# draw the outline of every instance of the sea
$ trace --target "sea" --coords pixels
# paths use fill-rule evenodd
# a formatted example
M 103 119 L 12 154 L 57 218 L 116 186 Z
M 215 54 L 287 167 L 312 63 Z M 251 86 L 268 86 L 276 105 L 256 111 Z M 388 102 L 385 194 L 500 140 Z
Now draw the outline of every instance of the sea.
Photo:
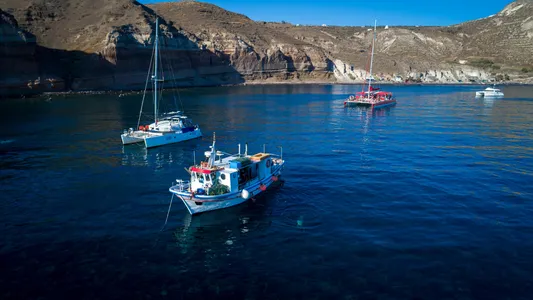
M 532 299 L 533 289 L 533 86 L 501 86 L 506 97 L 498 99 L 475 98 L 475 92 L 487 86 L 458 86 L 384 85 L 379 88 L 396 94 L 396 106 L 375 110 L 343 107 L 343 100 L 363 87 L 355 85 L 259 85 L 171 90 L 164 92 L 160 111 L 181 110 L 202 128 L 203 138 L 148 150 L 138 145 L 122 146 L 119 134 L 137 126 L 141 110 L 141 126 L 153 122 L 153 96 L 140 94 L 58 95 L 0 101 L 0 299 L 485 299 Z M 239 206 L 192 216 L 168 189 L 178 179 L 188 179 L 186 168 L 204 158 L 215 133 L 218 150 L 235 153 L 247 143 L 249 154 L 264 151 L 282 155 L 286 163 L 282 176 L 283 184 Z

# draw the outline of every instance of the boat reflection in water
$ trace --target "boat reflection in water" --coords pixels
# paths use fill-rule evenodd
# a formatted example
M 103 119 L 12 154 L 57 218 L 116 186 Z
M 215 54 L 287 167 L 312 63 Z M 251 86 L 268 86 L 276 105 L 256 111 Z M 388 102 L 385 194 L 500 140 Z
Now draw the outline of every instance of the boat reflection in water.
M 378 109 L 373 108 L 369 107 L 362 107 L 355 106 L 351 107 L 346 107 L 345 109 L 346 113 L 350 116 L 355 116 L 365 120 L 370 120 L 371 118 L 384 117 L 390 116 L 395 108 L 394 106 L 391 106 Z
M 197 254 L 202 251 L 206 256 L 206 263 L 211 256 L 211 258 L 236 248 L 242 248 L 244 241 L 252 235 L 260 235 L 271 226 L 273 216 L 271 207 L 268 202 L 275 190 L 274 189 L 256 197 L 255 201 L 250 201 L 238 206 L 231 207 L 208 214 L 192 215 L 188 213 L 184 213 L 181 220 L 182 225 L 176 227 L 173 233 L 176 245 L 181 251 L 182 254 Z
M 164 148 L 155 148 L 148 150 L 142 146 L 131 145 L 126 147 L 122 147 L 122 158 L 121 163 L 123 166 L 146 167 L 156 167 L 156 169 L 169 166 L 175 166 L 175 163 L 189 160 L 191 155 L 196 148 L 198 144 L 190 144 L 190 146 L 184 147 L 180 145 L 170 145 Z

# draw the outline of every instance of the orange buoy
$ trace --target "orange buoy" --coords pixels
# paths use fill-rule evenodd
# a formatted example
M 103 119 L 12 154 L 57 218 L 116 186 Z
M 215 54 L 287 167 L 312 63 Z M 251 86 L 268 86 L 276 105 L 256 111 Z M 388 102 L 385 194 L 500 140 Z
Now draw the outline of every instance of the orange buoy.
M 272 179 L 274 182 L 278 180 L 278 177 L 274 175 L 273 174 Z
M 267 189 L 266 185 L 262 184 L 261 183 L 260 188 L 261 191 L 265 191 Z

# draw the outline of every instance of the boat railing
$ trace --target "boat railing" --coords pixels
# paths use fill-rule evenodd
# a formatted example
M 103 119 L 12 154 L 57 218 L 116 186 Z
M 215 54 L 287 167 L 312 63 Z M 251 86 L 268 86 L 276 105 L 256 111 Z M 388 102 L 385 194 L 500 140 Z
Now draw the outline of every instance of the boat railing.
M 172 185 L 172 187 L 173 189 L 178 191 L 179 192 L 188 191 L 190 186 L 190 181 L 185 181 L 181 179 L 176 179 L 176 184 Z

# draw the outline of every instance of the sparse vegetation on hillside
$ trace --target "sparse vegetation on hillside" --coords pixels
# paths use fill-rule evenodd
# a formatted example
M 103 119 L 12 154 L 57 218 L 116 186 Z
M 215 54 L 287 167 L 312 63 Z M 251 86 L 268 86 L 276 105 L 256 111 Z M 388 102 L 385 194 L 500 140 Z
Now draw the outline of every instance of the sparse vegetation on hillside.
M 495 63 L 491 60 L 483 58 L 479 59 L 470 61 L 470 65 L 481 68 L 489 68 L 493 66 L 494 64 Z
M 185 81 L 203 80 L 207 82 L 225 72 L 236 72 L 226 76 L 251 80 L 262 78 L 293 78 L 329 78 L 333 76 L 340 81 L 364 81 L 369 64 L 369 52 L 373 34 L 371 26 L 309 26 L 282 21 L 276 22 L 255 21 L 245 16 L 202 1 L 182 0 L 145 5 L 132 0 L 3 0 L 2 9 L 12 13 L 22 29 L 36 37 L 39 47 L 69 52 L 64 64 L 52 64 L 58 76 L 89 76 L 85 70 L 92 65 L 103 64 L 103 69 L 94 69 L 90 76 L 101 78 L 108 76 L 120 76 L 95 85 L 106 85 L 116 80 L 129 85 L 139 73 L 145 72 L 144 67 L 149 59 L 138 53 L 149 50 L 155 19 L 159 17 L 168 50 Z M 379 26 L 375 50 L 374 71 L 383 78 L 391 78 L 391 74 L 398 74 L 410 81 L 435 82 L 477 82 L 491 79 L 499 73 L 502 81 L 521 73 L 523 79 L 533 72 L 533 45 L 528 37 L 533 31 L 528 23 L 533 12 L 533 2 L 527 1 L 517 6 L 515 2 L 509 5 L 505 13 L 449 27 L 425 26 Z M 76 67 L 77 74 L 72 75 L 72 64 L 77 56 L 70 55 L 75 51 L 86 56 Z M 190 77 L 201 69 L 214 76 Z M 27 57 L 19 60 L 18 65 L 33 59 Z M 335 72 L 349 69 L 349 72 Z M 118 73 L 108 71 L 117 69 Z

